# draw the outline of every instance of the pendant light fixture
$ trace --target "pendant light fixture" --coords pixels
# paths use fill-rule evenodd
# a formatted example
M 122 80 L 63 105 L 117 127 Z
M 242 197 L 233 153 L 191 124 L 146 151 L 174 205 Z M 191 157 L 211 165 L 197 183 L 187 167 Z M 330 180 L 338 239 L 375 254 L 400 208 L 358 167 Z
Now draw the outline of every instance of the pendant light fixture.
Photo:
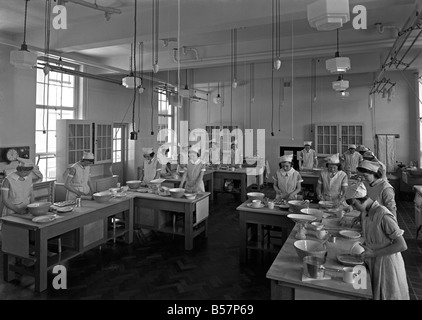
M 153 11 L 152 22 L 152 60 L 153 58 L 152 64 L 152 68 L 154 73 L 157 73 L 159 70 L 158 60 L 158 56 L 159 28 L 159 0 L 152 0 Z
M 237 88 L 238 83 L 237 80 L 237 29 L 235 28 L 231 30 L 231 67 L 232 79 L 231 77 L 232 83 L 232 87 L 233 89 Z
M 272 53 L 273 67 L 276 71 L 280 69 L 282 64 L 281 57 L 281 46 L 280 42 L 281 30 L 280 15 L 281 17 L 280 10 L 280 0 L 272 0 L 272 13 L 273 11 L 272 20 Z
M 27 12 L 28 0 L 25 0 L 24 26 L 24 38 L 20 50 L 15 50 L 10 52 L 10 63 L 16 67 L 19 68 L 31 68 L 35 66 L 37 62 L 37 53 L 29 51 L 26 42 L 26 32 Z
M 220 104 L 221 102 L 221 98 L 219 89 L 220 87 L 219 81 L 218 83 L 218 92 L 216 97 L 214 97 L 213 102 L 216 104 Z
M 308 21 L 311 27 L 315 28 L 319 31 L 328 31 L 340 28 L 345 23 L 350 20 L 349 5 L 349 0 L 317 0 L 307 6 L 307 15 Z
M 341 57 L 339 51 L 339 29 L 336 30 L 337 36 L 337 50 L 334 58 L 326 60 L 326 69 L 332 73 L 344 73 L 351 69 L 350 59 L 347 57 Z
M 142 84 L 143 80 L 142 75 L 143 77 L 143 60 L 144 44 L 145 43 L 141 42 L 139 44 L 139 51 L 140 56 L 138 60 L 140 61 L 140 80 L 139 93 L 143 93 L 145 89 Z
M 134 37 L 133 44 L 131 44 L 130 66 L 130 72 L 129 76 L 123 78 L 122 81 L 122 85 L 129 89 L 134 89 L 142 87 L 141 78 L 137 77 L 136 74 L 136 40 L 137 18 L 137 0 L 135 0 L 134 21 Z

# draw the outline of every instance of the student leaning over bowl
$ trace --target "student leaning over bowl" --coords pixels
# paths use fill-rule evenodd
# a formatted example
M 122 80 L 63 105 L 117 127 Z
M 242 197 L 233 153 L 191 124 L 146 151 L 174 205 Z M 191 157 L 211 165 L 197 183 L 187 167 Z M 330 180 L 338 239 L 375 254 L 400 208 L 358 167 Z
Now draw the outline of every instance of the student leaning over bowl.
M 359 183 L 350 187 L 345 197 L 348 204 L 362 213 L 359 218 L 355 218 L 354 223 L 360 219 L 363 236 L 365 240 L 362 246 L 365 250 L 361 256 L 368 268 L 372 286 L 373 296 L 374 300 L 409 300 L 409 294 L 404 261 L 400 252 L 407 250 L 407 244 L 403 237 L 404 231 L 399 228 L 396 217 L 384 206 L 367 196 L 367 191 L 363 183 Z
M 321 171 L 318 181 L 316 189 L 316 193 L 319 200 L 334 201 L 340 203 L 344 202 L 344 196 L 348 187 L 348 178 L 346 173 L 342 170 L 342 166 L 340 162 L 339 154 L 337 153 L 325 159 L 327 163 L 326 164 L 327 169 Z
M 193 193 L 200 192 L 205 192 L 205 189 L 203 179 L 204 172 L 206 171 L 205 165 L 200 158 L 200 153 L 199 149 L 194 146 L 189 149 L 189 160 L 187 165 L 187 169 L 185 170 L 180 183 L 180 188 L 185 188 L 188 193 L 193 192 Z
M 280 158 L 279 167 L 274 178 L 274 188 L 276 192 L 276 200 L 292 200 L 297 199 L 297 195 L 301 190 L 301 183 L 303 180 L 299 172 L 295 170 L 292 166 L 293 155 L 285 155 Z
M 90 152 L 84 152 L 81 160 L 73 164 L 67 171 L 67 176 L 66 174 L 64 185 L 67 190 L 66 196 L 66 200 L 73 200 L 79 197 L 84 196 L 92 196 L 95 191 L 94 185 L 91 179 L 90 171 L 90 167 L 94 162 L 94 154 Z
M 2 217 L 11 214 L 9 213 L 22 214 L 26 214 L 28 204 L 34 202 L 33 187 L 32 179 L 30 175 L 34 167 L 34 165 L 31 160 L 25 159 L 21 159 L 15 171 L 6 176 L 1 186 L 3 204 Z
M 395 193 L 394 188 L 388 181 L 383 178 L 383 174 L 382 170 L 377 162 L 364 160 L 359 163 L 357 170 L 359 175 L 363 176 L 366 183 L 367 191 L 368 195 L 371 199 L 376 200 L 382 205 L 386 206 L 396 217 L 397 213 L 397 208 L 395 200 Z

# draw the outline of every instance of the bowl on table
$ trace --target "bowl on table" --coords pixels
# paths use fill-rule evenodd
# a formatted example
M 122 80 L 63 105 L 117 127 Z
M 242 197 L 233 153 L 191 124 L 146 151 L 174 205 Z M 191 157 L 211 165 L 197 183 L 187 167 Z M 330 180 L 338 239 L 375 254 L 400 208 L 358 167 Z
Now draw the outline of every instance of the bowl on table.
M 265 196 L 265 194 L 264 193 L 256 192 L 249 192 L 248 194 L 247 192 L 248 199 L 252 200 L 250 201 L 257 200 L 263 200 Z
M 318 218 L 316 217 L 311 215 L 301 214 L 289 214 L 286 216 L 295 222 L 298 223 L 305 223 L 309 222 L 309 223 L 314 221 Z
M 309 205 L 309 203 L 303 200 L 291 200 L 287 202 L 290 208 L 289 210 L 290 210 L 295 213 L 301 213 L 301 209 L 307 208 Z
M 318 203 L 320 207 L 320 208 L 325 209 L 334 209 L 338 207 L 338 206 L 335 202 L 331 201 L 319 201 L 319 203 Z
M 300 210 L 301 213 L 315 216 L 319 218 L 323 218 L 324 216 L 324 212 L 322 210 L 311 208 L 305 208 Z
M 324 224 L 320 222 L 312 222 L 309 224 L 309 228 L 316 231 L 322 230 L 324 226 Z
M 194 200 L 196 197 L 196 193 L 185 193 L 184 195 L 187 199 L 192 200 Z
M 94 200 L 99 203 L 103 203 L 107 202 L 112 198 L 113 194 L 112 192 L 108 191 L 102 191 L 100 192 L 94 193 L 93 196 Z
M 29 211 L 29 213 L 33 215 L 34 216 L 39 216 L 46 215 L 48 212 L 52 203 L 50 202 L 36 202 L 29 204 L 27 207 Z
M 302 262 L 303 258 L 307 256 L 315 256 L 323 260 L 323 263 L 325 263 L 327 252 L 326 245 L 323 243 L 319 241 L 314 240 L 310 240 L 306 239 L 308 240 L 298 240 L 294 242 L 294 247 L 298 256 Z
M 126 185 L 131 189 L 138 189 L 141 185 L 142 181 L 140 180 L 129 180 L 131 181 L 126 181 Z
M 169 188 L 170 195 L 174 198 L 179 198 L 183 197 L 183 196 L 185 193 L 185 189 L 183 188 L 171 188 L 170 190 Z

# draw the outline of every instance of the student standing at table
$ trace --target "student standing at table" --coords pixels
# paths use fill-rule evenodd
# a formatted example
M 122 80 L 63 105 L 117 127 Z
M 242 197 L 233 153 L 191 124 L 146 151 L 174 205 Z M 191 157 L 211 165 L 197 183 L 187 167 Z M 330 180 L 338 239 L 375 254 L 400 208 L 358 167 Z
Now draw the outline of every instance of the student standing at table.
M 317 196 L 319 200 L 332 201 L 342 203 L 344 200 L 344 196 L 348 187 L 348 178 L 346 173 L 342 170 L 342 166 L 339 158 L 339 154 L 337 153 L 325 159 L 327 163 L 326 164 L 326 169 L 322 170 L 317 184 L 316 190 Z
M 64 186 L 67 190 L 66 196 L 66 200 L 73 200 L 79 197 L 84 196 L 91 196 L 95 192 L 95 188 L 90 175 L 90 167 L 94 162 L 94 154 L 90 152 L 84 152 L 81 160 L 72 165 L 70 168 L 66 170 L 66 175 L 65 179 Z
M 353 174 L 356 174 L 356 169 L 360 161 L 364 160 L 363 159 L 362 155 L 358 152 L 356 152 L 356 145 L 352 144 L 348 145 L 348 150 L 344 152 L 340 159 L 342 163 L 343 169 L 348 175 L 349 177 Z
M 195 147 L 191 147 L 189 151 L 189 160 L 187 166 L 187 168 L 184 173 L 181 180 L 180 185 L 181 188 L 185 188 L 187 192 L 194 192 L 192 193 L 201 192 L 205 192 L 205 189 L 203 179 L 204 174 L 206 170 L 205 165 L 200 158 L 200 154 L 199 149 Z
M 299 170 L 310 170 L 317 167 L 318 165 L 317 155 L 315 150 L 311 149 L 312 141 L 305 141 L 304 144 L 304 149 L 299 152 Z
M 358 184 L 350 188 L 356 188 L 353 190 L 348 190 L 345 201 L 355 209 L 361 212 L 360 222 L 361 222 L 363 236 L 365 240 L 362 246 L 365 250 L 361 255 L 369 270 L 374 300 L 410 300 L 405 265 L 401 252 L 407 250 L 407 245 L 403 236 L 404 232 L 399 226 L 396 217 L 384 206 L 377 201 L 368 197 L 366 189 L 363 184 Z
M 142 175 L 140 178 L 145 184 L 150 182 L 151 180 L 158 179 L 160 176 L 161 169 L 161 165 L 158 159 L 153 151 L 153 148 L 142 148 L 143 152 L 143 159 L 144 157 L 143 164 Z
M 301 190 L 301 184 L 303 180 L 299 172 L 295 170 L 292 166 L 293 155 L 285 155 L 280 158 L 279 167 L 274 178 L 274 188 L 276 192 L 276 200 L 292 200 L 296 199 L 298 194 Z

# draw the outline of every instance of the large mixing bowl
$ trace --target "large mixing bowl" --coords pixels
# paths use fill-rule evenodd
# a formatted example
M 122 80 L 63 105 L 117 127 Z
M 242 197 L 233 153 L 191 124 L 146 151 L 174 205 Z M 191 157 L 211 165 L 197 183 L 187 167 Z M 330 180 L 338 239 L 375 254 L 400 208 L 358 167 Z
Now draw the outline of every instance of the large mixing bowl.
M 256 192 L 249 192 L 248 194 L 247 192 L 248 199 L 252 200 L 250 201 L 257 200 L 263 200 L 265 196 L 265 194 L 264 193 Z
M 107 202 L 111 199 L 113 194 L 109 191 L 108 190 L 106 191 L 98 192 L 93 194 L 93 197 L 95 201 L 99 203 L 103 203 Z
M 181 188 L 171 188 L 170 190 L 169 188 L 170 195 L 174 198 L 181 198 L 185 193 L 185 189 Z
M 290 200 L 288 202 L 290 209 L 293 213 L 297 213 L 299 214 L 301 213 L 301 209 L 307 208 L 309 205 L 310 204 L 303 200 Z
M 29 211 L 29 213 L 33 215 L 34 216 L 39 216 L 46 215 L 50 208 L 50 206 L 53 204 L 50 202 L 36 202 L 29 204 L 27 207 Z
M 315 256 L 323 260 L 323 263 L 325 263 L 327 252 L 326 245 L 321 242 L 314 240 L 298 240 L 294 242 L 294 246 L 297 254 L 300 260 L 303 261 L 303 258 L 307 256 Z

